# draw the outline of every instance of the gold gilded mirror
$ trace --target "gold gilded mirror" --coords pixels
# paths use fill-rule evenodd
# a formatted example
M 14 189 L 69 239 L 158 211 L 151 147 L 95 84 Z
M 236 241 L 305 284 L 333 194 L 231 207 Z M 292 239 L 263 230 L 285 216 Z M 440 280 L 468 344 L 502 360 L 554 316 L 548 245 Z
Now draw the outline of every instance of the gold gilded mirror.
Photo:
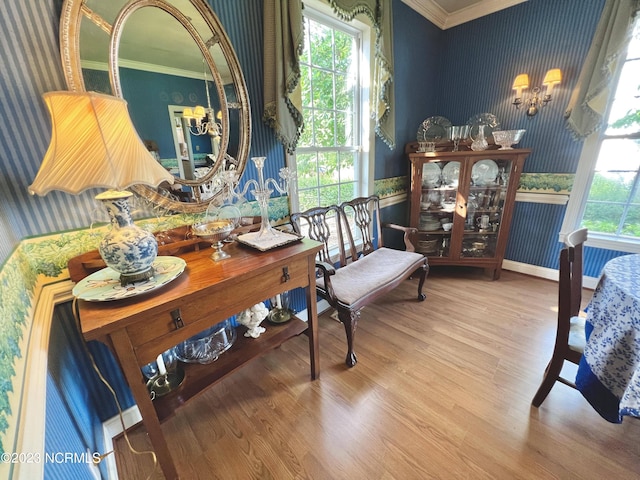
M 205 211 L 210 202 L 222 194 L 218 175 L 225 170 L 235 170 L 242 176 L 249 153 L 251 126 L 249 102 L 245 81 L 235 53 L 227 35 L 218 19 L 205 0 L 64 0 L 60 28 L 61 57 L 68 89 L 72 91 L 97 91 L 126 99 L 130 115 L 140 137 L 162 165 L 175 175 L 175 186 L 162 185 L 155 189 L 140 185 L 132 189 L 155 204 L 174 212 L 195 213 Z

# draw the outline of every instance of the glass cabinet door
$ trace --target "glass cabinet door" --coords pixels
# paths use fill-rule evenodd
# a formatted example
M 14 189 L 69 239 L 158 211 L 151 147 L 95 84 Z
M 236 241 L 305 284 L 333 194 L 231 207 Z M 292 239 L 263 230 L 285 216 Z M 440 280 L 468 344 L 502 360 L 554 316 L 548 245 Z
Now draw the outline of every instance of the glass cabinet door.
M 460 161 L 430 161 L 422 164 L 422 180 L 418 227 L 417 251 L 431 257 L 437 256 L 442 257 L 448 257 L 450 253 L 451 238 L 460 174 Z
M 509 180 L 508 175 L 512 168 L 512 161 L 507 159 L 483 159 L 473 162 L 470 178 L 469 193 L 467 200 L 467 215 L 465 220 L 461 256 L 465 257 L 488 258 L 495 257 Z

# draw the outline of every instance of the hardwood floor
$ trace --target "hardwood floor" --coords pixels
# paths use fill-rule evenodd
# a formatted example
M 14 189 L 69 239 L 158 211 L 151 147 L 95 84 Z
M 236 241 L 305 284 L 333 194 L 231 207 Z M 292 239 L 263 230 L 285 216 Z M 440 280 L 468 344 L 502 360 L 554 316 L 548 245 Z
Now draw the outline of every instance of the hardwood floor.
M 640 421 L 628 417 L 618 426 L 601 419 L 577 391 L 558 383 L 538 410 L 529 405 L 551 354 L 555 333 L 556 282 L 505 271 L 499 281 L 492 282 L 475 270 L 432 269 L 426 283 L 427 301 L 420 303 L 415 300 L 417 280 L 411 280 L 363 311 L 356 335 L 357 366 L 349 370 L 344 365 L 346 343 L 343 327 L 327 314 L 320 317 L 321 376 L 317 381 L 309 381 L 307 337 L 299 336 L 204 392 L 162 425 L 182 479 L 297 479 L 402 480 L 435 478 L 454 479 L 640 479 Z M 122 437 L 115 442 L 120 479 L 145 479 L 154 469 L 149 455 L 133 456 Z M 143 426 L 132 430 L 129 436 L 136 449 L 150 449 Z M 163 478 L 159 466 L 152 478 Z

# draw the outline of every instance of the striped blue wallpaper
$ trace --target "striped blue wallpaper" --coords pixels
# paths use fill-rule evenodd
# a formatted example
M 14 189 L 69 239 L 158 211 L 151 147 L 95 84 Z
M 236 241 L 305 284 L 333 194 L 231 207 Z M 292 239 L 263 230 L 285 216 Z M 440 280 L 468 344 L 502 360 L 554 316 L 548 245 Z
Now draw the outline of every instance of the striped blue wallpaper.
M 530 1 L 445 31 L 443 49 L 444 61 L 438 89 L 441 93 L 438 102 L 438 111 L 455 123 L 466 122 L 474 113 L 491 112 L 497 116 L 505 129 L 527 129 L 526 135 L 518 146 L 534 150 L 525 165 L 525 172 L 574 173 L 583 143 L 572 140 L 564 122 L 563 114 L 591 41 L 604 0 L 536 0 Z M 560 68 L 563 73 L 563 82 L 554 89 L 552 101 L 534 117 L 527 117 L 523 110 L 516 110 L 512 104 L 514 91 L 510 88 L 516 75 L 528 72 L 531 86 L 541 86 L 545 72 L 552 68 Z
M 574 141 L 565 127 L 563 114 L 585 58 L 605 0 L 537 0 L 526 2 L 466 24 L 445 31 L 442 46 L 441 74 L 438 78 L 438 97 L 436 114 L 444 115 L 455 123 L 464 123 L 474 114 L 486 112 L 495 113 L 505 130 L 523 128 L 527 130 L 519 146 L 532 149 L 532 153 L 525 163 L 524 172 L 575 173 L 583 143 Z M 505 258 L 509 260 L 556 269 L 559 248 L 558 235 L 565 210 L 564 206 L 537 203 L 517 205 Z M 545 72 L 552 68 L 560 68 L 563 73 L 563 82 L 553 90 L 553 100 L 534 117 L 527 117 L 523 110 L 516 110 L 511 104 L 513 97 L 511 86 L 516 75 L 520 73 L 528 73 L 532 87 L 541 85 Z M 587 248 L 587 274 L 596 277 L 608 257 L 619 253 Z

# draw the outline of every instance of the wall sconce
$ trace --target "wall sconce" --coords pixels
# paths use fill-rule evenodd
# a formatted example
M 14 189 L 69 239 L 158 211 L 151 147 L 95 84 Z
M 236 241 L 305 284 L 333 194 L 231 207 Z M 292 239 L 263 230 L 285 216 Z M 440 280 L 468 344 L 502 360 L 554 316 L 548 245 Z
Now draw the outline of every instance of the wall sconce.
M 541 107 L 544 107 L 552 99 L 551 94 L 554 86 L 561 83 L 562 78 L 561 69 L 556 68 L 547 71 L 543 80 L 543 87 L 546 87 L 546 92 L 542 98 L 538 95 L 541 91 L 541 87 L 536 87 L 532 89 L 532 95 L 527 99 L 523 101 L 522 94 L 522 90 L 529 88 L 529 79 L 527 74 L 519 74 L 515 79 L 512 88 L 517 92 L 513 104 L 518 109 L 524 104 L 526 107 L 526 114 L 531 117 L 536 115 Z

